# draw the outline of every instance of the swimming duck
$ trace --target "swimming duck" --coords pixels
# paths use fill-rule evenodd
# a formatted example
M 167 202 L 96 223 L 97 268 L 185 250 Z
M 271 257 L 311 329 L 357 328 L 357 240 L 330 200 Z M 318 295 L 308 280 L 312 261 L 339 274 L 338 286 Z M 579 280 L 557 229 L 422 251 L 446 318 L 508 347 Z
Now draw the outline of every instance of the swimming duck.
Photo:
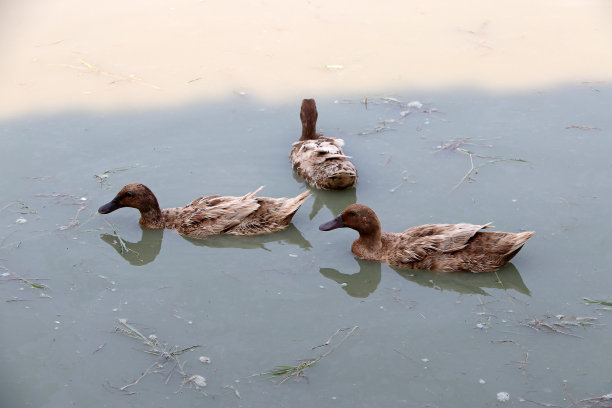
M 343 227 L 351 228 L 359 232 L 359 238 L 353 242 L 351 250 L 359 258 L 367 260 L 384 262 L 395 268 L 482 272 L 492 271 L 501 267 L 517 254 L 525 243 L 535 232 L 529 231 L 519 233 L 499 232 L 483 232 L 484 229 L 494 228 L 488 224 L 483 225 L 463 224 L 429 224 L 410 228 L 401 233 L 389 233 L 381 231 L 381 223 L 373 210 L 365 205 L 354 204 L 349 206 L 335 219 L 321 225 L 319 229 L 325 231 Z
M 316 188 L 325 189 L 341 190 L 355 185 L 357 181 L 357 170 L 344 154 L 341 147 L 345 144 L 342 139 L 327 137 L 316 133 L 316 123 L 318 116 L 315 99 L 303 99 L 301 107 L 300 117 L 302 124 L 302 134 L 299 140 L 293 143 L 293 147 L 290 153 L 290 159 L 299 176 L 305 179 L 308 184 Z
M 161 210 L 155 196 L 149 188 L 139 183 L 130 183 L 123 187 L 113 200 L 97 209 L 100 214 L 107 214 L 123 207 L 130 207 L 138 209 L 141 215 L 139 223 L 144 227 L 156 229 L 168 228 L 176 230 L 181 235 L 198 238 L 220 234 L 245 235 L 258 235 L 282 230 L 288 225 L 295 213 L 306 198 L 311 194 L 307 191 L 293 198 L 279 198 L 255 197 L 262 187 L 241 197 L 223 196 L 214 195 L 205 197 L 200 197 L 183 207 L 170 208 Z

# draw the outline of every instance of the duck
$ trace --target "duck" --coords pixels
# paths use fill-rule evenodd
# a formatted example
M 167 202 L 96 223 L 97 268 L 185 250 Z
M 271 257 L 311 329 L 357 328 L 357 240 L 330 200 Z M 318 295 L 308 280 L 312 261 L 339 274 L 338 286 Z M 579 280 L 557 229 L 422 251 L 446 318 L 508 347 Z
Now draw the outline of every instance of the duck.
M 326 231 L 344 227 L 353 229 L 359 232 L 359 238 L 352 243 L 351 250 L 360 259 L 388 263 L 392 268 L 431 270 L 448 272 L 457 271 L 488 272 L 498 269 L 510 261 L 521 249 L 528 239 L 534 235 L 535 231 L 527 231 L 518 233 L 485 231 L 482 230 L 493 228 L 490 224 L 476 225 L 467 223 L 451 224 L 430 224 L 412 227 L 400 233 L 382 232 L 381 224 L 376 214 L 370 207 L 360 204 L 351 204 L 338 217 L 319 226 L 319 230 Z
M 160 209 L 156 196 L 148 187 L 140 183 L 131 183 L 124 186 L 112 200 L 98 209 L 99 214 L 107 214 L 124 207 L 131 207 L 139 210 L 141 216 L 139 222 L 143 227 L 154 229 L 174 229 L 180 234 L 188 237 L 199 238 L 215 235 L 226 234 L 248 236 L 257 235 L 279 231 L 285 228 L 291 221 L 294 215 L 301 205 L 310 195 L 309 191 L 304 192 L 293 198 L 272 198 L 255 196 L 263 187 L 239 197 L 214 195 L 197 198 L 190 203 L 182 207 Z
M 318 113 L 314 99 L 303 99 L 300 114 L 302 125 L 302 134 L 299 140 L 293 143 L 290 158 L 292 164 L 299 176 L 303 178 L 312 187 L 325 190 L 342 190 L 354 186 L 357 182 L 358 177 L 356 168 L 342 150 L 344 143 L 343 139 L 328 137 L 316 133 L 316 125 Z

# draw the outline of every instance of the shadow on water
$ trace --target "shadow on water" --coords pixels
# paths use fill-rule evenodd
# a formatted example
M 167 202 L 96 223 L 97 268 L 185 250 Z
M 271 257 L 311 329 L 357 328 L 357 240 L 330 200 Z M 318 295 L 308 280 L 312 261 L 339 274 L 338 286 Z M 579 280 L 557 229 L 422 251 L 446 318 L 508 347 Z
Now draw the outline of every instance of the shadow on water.
M 345 190 L 339 191 L 321 190 L 313 188 L 306 183 L 300 176 L 299 177 L 294 169 L 293 174 L 293 178 L 302 184 L 305 188 L 310 190 L 314 199 L 311 212 L 308 219 L 312 220 L 324 206 L 328 208 L 334 217 L 341 213 L 348 205 L 356 203 L 357 198 L 356 195 L 356 188 L 352 187 Z
M 188 242 L 198 246 L 207 246 L 213 248 L 227 248 L 260 249 L 271 251 L 264 245 L 268 243 L 275 243 L 291 245 L 295 245 L 305 250 L 309 250 L 312 247 L 309 241 L 305 239 L 299 230 L 292 224 L 282 231 L 258 236 L 245 237 L 225 235 L 219 236 L 213 236 L 203 239 L 199 239 L 184 237 Z M 112 247 L 127 261 L 132 265 L 139 266 L 145 265 L 155 260 L 161 249 L 164 230 L 158 229 L 142 228 L 142 235 L 139 242 L 130 242 L 123 239 L 124 248 L 116 235 L 110 234 L 101 234 L 100 239 Z
M 421 270 L 395 270 L 400 276 L 422 286 L 440 290 L 449 290 L 464 294 L 477 294 L 490 296 L 483 288 L 503 289 L 507 290 L 512 289 L 529 296 L 530 292 L 523 281 L 519 272 L 515 266 L 511 263 L 497 271 L 485 273 L 457 272 L 441 272 Z M 340 284 L 345 292 L 352 297 L 366 298 L 376 290 L 381 280 L 381 264 L 376 262 L 357 260 L 360 268 L 359 272 L 352 274 L 343 273 L 333 268 L 320 268 L 320 274 Z
M 320 268 L 320 273 L 324 276 L 338 283 L 347 294 L 353 297 L 362 298 L 366 298 L 376 290 L 381 280 L 381 264 L 377 262 L 367 261 L 357 259 L 360 268 L 359 272 L 352 274 L 343 273 L 333 268 Z
M 394 269 L 399 275 L 408 280 L 416 283 L 422 286 L 440 290 L 449 290 L 464 294 L 478 294 L 488 296 L 490 295 L 482 288 L 502 289 L 506 290 L 513 289 L 520 293 L 530 296 L 530 291 L 526 286 L 517 268 L 511 262 L 497 271 L 480 273 L 464 272 L 443 272 L 420 270 L 406 270 Z

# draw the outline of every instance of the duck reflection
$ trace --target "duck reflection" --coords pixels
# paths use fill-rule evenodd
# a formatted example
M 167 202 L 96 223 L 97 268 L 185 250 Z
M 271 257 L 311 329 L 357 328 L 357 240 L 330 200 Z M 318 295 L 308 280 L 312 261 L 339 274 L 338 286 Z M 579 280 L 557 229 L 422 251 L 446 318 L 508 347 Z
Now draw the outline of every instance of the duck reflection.
M 205 246 L 213 248 L 230 248 L 253 249 L 261 249 L 271 251 L 264 245 L 268 243 L 278 243 L 282 245 L 295 245 L 305 250 L 309 250 L 312 247 L 309 241 L 305 239 L 301 233 L 293 224 L 289 224 L 284 230 L 271 233 L 253 236 L 219 235 L 212 236 L 201 239 L 197 239 L 183 236 L 184 239 L 197 246 Z
M 314 201 L 311 212 L 309 215 L 311 221 L 325 205 L 334 217 L 341 213 L 349 205 L 356 203 L 356 188 L 354 187 L 349 188 L 340 191 L 336 190 L 321 190 L 310 187 L 302 178 L 298 176 L 296 171 L 294 169 L 293 174 L 294 179 L 302 184 L 305 188 L 309 188 L 314 198 Z
M 365 298 L 375 291 L 381 280 L 381 263 L 362 260 L 356 260 L 360 268 L 359 272 L 352 274 L 343 273 L 333 268 L 320 268 L 320 273 L 324 276 L 340 284 L 343 290 L 352 297 Z
M 483 288 L 502 289 L 507 290 L 512 289 L 520 293 L 530 296 L 530 291 L 526 286 L 518 270 L 512 263 L 508 264 L 496 271 L 479 273 L 465 272 L 442 272 L 419 270 L 393 269 L 402 277 L 423 286 L 441 290 L 449 290 L 464 294 L 474 294 L 489 295 Z
M 422 286 L 440 290 L 448 290 L 457 292 L 461 294 L 477 294 L 490 296 L 483 288 L 511 290 L 530 296 L 530 291 L 526 286 L 518 270 L 511 262 L 510 263 L 496 271 L 480 273 L 464 272 L 442 272 L 419 270 L 394 269 L 400 276 Z M 354 274 L 343 273 L 334 268 L 320 268 L 320 274 L 340 284 L 345 292 L 352 297 L 365 298 L 376 290 L 381 280 L 381 263 L 356 259 L 360 268 L 359 272 Z
M 212 236 L 202 239 L 196 239 L 182 236 L 184 239 L 197 246 L 206 246 L 214 248 L 231 248 L 254 249 L 261 249 L 269 251 L 264 244 L 271 243 L 275 243 L 291 245 L 295 245 L 305 250 L 309 250 L 312 247 L 309 241 L 305 239 L 299 230 L 292 224 L 281 231 L 257 236 L 240 236 L 226 235 Z M 100 238 L 115 249 L 119 255 L 132 265 L 139 266 L 145 265 L 155 260 L 161 249 L 164 229 L 150 229 L 141 227 L 142 235 L 139 242 L 131 242 L 124 239 L 119 239 L 117 235 L 111 234 L 101 234 Z
M 101 234 L 100 239 L 113 247 L 126 261 L 133 265 L 140 266 L 145 265 L 155 260 L 161 249 L 161 245 L 163 237 L 163 229 L 150 229 L 141 227 L 142 234 L 139 242 L 131 242 L 112 234 Z

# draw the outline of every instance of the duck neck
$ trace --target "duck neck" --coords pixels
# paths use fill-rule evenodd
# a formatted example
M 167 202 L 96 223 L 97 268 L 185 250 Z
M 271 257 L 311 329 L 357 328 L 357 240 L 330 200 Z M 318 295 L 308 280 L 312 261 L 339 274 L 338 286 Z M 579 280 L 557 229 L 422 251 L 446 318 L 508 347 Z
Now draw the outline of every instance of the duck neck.
M 158 206 L 145 209 L 139 209 L 141 216 L 139 221 L 140 225 L 148 228 L 157 229 L 163 229 L 166 225 L 164 214 Z
M 316 131 L 316 120 L 311 120 L 313 119 L 309 118 L 308 119 L 302 122 L 302 134 L 300 140 L 301 141 L 315 139 L 317 138 Z
M 379 250 L 382 246 L 382 233 L 380 228 L 372 231 L 364 232 L 359 232 L 360 236 L 356 242 L 356 244 L 360 246 L 374 251 Z

